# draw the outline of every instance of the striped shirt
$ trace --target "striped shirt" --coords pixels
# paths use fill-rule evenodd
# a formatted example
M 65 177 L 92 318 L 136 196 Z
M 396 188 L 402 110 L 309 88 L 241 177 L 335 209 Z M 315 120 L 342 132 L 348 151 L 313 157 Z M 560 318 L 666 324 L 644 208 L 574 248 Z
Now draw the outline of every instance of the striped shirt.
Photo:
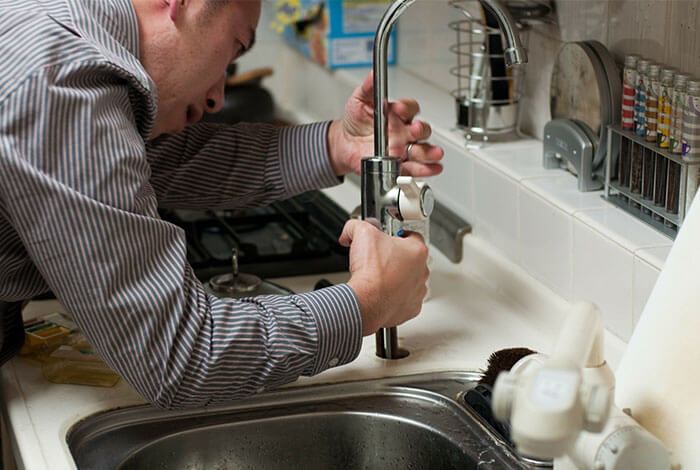
M 321 372 L 332 365 L 348 363 L 358 355 L 361 343 L 361 315 L 355 293 L 345 284 L 301 295 L 256 297 L 240 300 L 218 299 L 206 293 L 187 262 L 184 230 L 160 219 L 156 208 L 229 208 L 262 205 L 312 189 L 338 184 L 328 161 L 326 138 L 328 122 L 280 129 L 263 125 L 192 125 L 180 134 L 148 141 L 157 108 L 156 87 L 138 61 L 139 26 L 130 0 L 0 0 L 0 301 L 18 301 L 52 290 L 104 360 L 150 402 L 161 407 L 201 406 L 226 401 Z

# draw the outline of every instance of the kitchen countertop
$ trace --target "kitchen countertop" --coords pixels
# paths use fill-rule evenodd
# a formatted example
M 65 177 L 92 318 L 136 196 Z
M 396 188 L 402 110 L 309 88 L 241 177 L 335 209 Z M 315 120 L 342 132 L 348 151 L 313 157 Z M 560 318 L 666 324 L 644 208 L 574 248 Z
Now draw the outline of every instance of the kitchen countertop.
M 326 371 L 314 377 L 303 378 L 288 386 L 347 381 L 434 371 L 481 369 L 492 351 L 507 347 L 524 346 L 544 353 L 551 350 L 568 304 L 530 276 L 518 266 L 508 261 L 486 242 L 470 234 L 464 238 L 464 258 L 460 264 L 453 264 L 439 252 L 432 250 L 431 293 L 420 315 L 398 328 L 401 345 L 411 353 L 406 359 L 388 362 L 374 355 L 374 336 L 365 337 L 360 356 L 352 363 Z M 43 378 L 40 366 L 25 358 L 15 358 L 2 368 L 0 387 L 3 397 L 3 413 L 16 461 L 19 468 L 56 470 L 75 468 L 65 440 L 66 434 L 76 422 L 92 414 L 111 409 L 144 403 L 142 399 L 122 380 L 112 388 L 52 384 Z M 323 276 L 317 275 L 273 280 L 298 292 L 311 290 L 321 276 L 333 282 L 344 282 L 349 277 L 344 272 Z M 350 180 L 339 186 L 325 191 L 349 212 L 359 203 L 359 190 Z M 624 343 L 606 331 L 606 351 L 609 362 L 615 369 L 624 349 Z M 57 302 L 41 302 L 29 305 L 24 316 L 56 311 Z

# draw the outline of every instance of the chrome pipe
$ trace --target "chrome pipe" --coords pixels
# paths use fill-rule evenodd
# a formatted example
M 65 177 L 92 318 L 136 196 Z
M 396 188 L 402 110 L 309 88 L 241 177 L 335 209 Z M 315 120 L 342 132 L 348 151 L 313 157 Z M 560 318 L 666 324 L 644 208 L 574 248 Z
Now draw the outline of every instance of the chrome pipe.
M 388 44 L 392 28 L 400 16 L 415 0 L 396 0 L 390 5 L 380 21 L 376 31 L 373 49 L 373 73 L 374 95 L 374 145 L 376 157 L 388 157 L 388 121 L 387 117 L 388 91 L 388 74 L 387 70 L 388 60 Z
M 510 67 L 516 65 L 528 63 L 527 53 L 521 42 L 518 32 L 516 23 L 507 8 L 503 6 L 499 0 L 480 0 L 481 5 L 495 16 L 506 43 L 504 50 L 504 59 L 506 66 Z
M 400 158 L 388 155 L 388 121 L 387 117 L 388 97 L 388 43 L 393 26 L 400 16 L 415 0 L 396 0 L 388 7 L 377 28 L 373 49 L 374 120 L 374 157 L 362 160 L 362 218 L 378 225 L 385 233 L 392 235 L 391 218 L 396 216 L 398 209 L 398 193 L 395 180 L 400 174 Z M 380 329 L 376 334 L 376 355 L 389 360 L 407 356 L 407 352 L 398 348 L 398 336 L 396 327 Z

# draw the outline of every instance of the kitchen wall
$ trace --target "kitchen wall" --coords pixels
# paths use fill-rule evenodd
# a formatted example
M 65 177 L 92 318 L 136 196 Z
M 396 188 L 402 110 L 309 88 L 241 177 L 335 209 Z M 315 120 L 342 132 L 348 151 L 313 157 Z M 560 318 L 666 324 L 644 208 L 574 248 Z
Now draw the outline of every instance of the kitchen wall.
M 695 76 L 700 76 L 700 0 L 553 0 L 555 4 L 555 16 L 558 26 L 536 25 L 522 37 L 528 42 L 529 60 L 526 71 L 521 128 L 527 133 L 541 139 L 544 125 L 549 119 L 549 82 L 554 59 L 559 48 L 564 42 L 594 39 L 604 43 L 612 52 L 621 64 L 625 54 L 635 53 L 669 65 Z M 449 74 L 449 69 L 456 64 L 455 56 L 448 51 L 456 39 L 456 34 L 447 27 L 449 23 L 463 18 L 462 13 L 443 0 L 419 0 L 410 7 L 400 20 L 399 63 L 410 72 L 446 90 L 451 90 L 457 87 L 456 79 Z

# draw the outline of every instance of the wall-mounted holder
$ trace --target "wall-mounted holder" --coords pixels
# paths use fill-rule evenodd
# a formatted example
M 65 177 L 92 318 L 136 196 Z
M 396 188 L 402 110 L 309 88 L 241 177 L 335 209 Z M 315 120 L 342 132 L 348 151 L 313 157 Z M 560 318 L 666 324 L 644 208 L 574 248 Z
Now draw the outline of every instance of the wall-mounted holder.
M 608 127 L 608 154 L 618 155 L 619 165 L 616 169 L 610 158 L 606 164 L 605 190 L 603 197 L 608 201 L 674 239 L 684 219 L 687 207 L 695 193 L 689 195 L 688 180 L 696 180 L 700 167 L 700 161 L 694 161 L 678 154 L 673 154 L 664 149 L 657 147 L 655 142 L 646 141 L 643 137 L 615 125 Z
M 593 166 L 596 153 L 596 138 L 587 125 L 572 119 L 555 119 L 548 122 L 544 129 L 543 152 L 543 166 L 548 169 L 559 168 L 567 169 L 578 176 L 578 189 L 583 192 L 603 189 L 604 169 L 603 165 Z

